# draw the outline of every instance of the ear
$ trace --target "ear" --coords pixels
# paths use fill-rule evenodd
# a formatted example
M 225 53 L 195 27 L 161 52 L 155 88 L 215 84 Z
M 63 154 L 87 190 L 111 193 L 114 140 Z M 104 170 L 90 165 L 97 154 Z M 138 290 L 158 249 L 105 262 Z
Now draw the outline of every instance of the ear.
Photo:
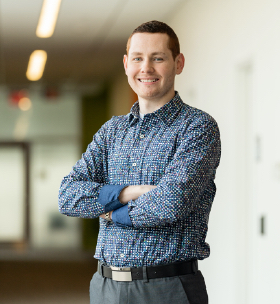
M 126 74 L 127 69 L 127 65 L 128 57 L 129 56 L 125 55 L 124 54 L 123 61 L 125 72 Z
M 185 61 L 184 55 L 181 53 L 180 53 L 175 60 L 176 62 L 176 73 L 177 75 L 181 74 L 181 71 L 182 73 L 184 67 Z

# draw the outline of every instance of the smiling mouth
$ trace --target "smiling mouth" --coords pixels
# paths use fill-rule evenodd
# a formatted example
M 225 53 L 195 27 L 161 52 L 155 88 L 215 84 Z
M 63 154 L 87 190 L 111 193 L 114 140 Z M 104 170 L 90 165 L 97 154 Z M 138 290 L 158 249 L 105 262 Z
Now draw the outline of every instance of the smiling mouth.
M 143 83 L 153 83 L 158 81 L 160 79 L 156 78 L 154 79 L 139 79 L 137 80 Z

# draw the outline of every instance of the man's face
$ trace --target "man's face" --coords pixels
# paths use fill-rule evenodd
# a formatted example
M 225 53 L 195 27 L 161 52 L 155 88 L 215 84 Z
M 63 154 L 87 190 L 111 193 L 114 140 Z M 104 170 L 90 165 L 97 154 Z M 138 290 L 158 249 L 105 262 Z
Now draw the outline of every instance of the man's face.
M 184 65 L 184 58 L 182 54 L 178 55 L 174 61 L 171 50 L 168 47 L 169 38 L 167 34 L 157 33 L 136 33 L 131 38 L 128 54 L 124 56 L 124 65 L 129 84 L 138 96 L 140 98 L 147 100 L 155 100 L 159 101 L 163 98 L 168 97 L 171 99 L 174 95 L 174 85 L 175 75 L 181 73 Z

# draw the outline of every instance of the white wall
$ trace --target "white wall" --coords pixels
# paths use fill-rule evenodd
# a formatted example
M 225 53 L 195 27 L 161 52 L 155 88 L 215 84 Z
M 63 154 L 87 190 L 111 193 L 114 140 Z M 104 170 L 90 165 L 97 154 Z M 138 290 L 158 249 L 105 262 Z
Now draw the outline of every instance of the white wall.
M 279 197 L 280 175 L 280 138 L 278 134 L 280 130 L 279 114 L 280 106 L 279 100 L 280 58 L 280 39 L 279 20 L 280 2 L 276 0 L 259 1 L 247 0 L 188 0 L 168 22 L 178 35 L 186 61 L 185 70 L 177 79 L 176 88 L 185 102 L 202 109 L 214 116 L 220 127 L 222 143 L 222 157 L 220 166 L 217 172 L 217 193 L 210 218 L 208 238 L 211 248 L 211 257 L 200 264 L 206 279 L 211 304 L 262 303 L 277 303 L 278 299 L 277 288 L 280 282 L 280 277 L 278 273 L 280 257 L 280 245 L 278 233 L 280 226 L 278 216 L 280 210 Z M 264 235 L 260 234 L 260 216 L 265 216 L 266 230 Z
M 37 87 L 29 89 L 29 94 L 32 104 L 31 110 L 25 111 L 21 111 L 19 108 L 11 106 L 8 99 L 9 93 L 8 88 L 0 87 L 0 141 L 27 141 L 31 143 L 31 171 L 30 182 L 31 186 L 30 209 L 31 239 L 31 246 L 35 248 L 79 248 L 81 245 L 80 220 L 73 218 L 67 218 L 58 212 L 57 200 L 60 183 L 63 177 L 70 172 L 71 168 L 80 157 L 80 136 L 81 132 L 80 121 L 80 96 L 76 93 L 70 92 L 61 92 L 61 95 L 55 100 L 50 100 L 45 98 L 43 92 L 43 88 Z M 18 219 L 18 212 L 14 211 L 17 217 L 6 216 L 6 224 L 1 223 L 1 229 L 8 229 L 9 225 Z M 13 198 L 9 196 L 5 198 L 1 196 L 0 206 L 8 203 Z M 3 175 L 10 179 L 14 179 L 11 170 L 7 170 Z M 6 164 L 5 168 L 13 168 L 9 163 L 9 158 L 5 158 L 0 160 Z M 4 157 L 2 152 L 0 156 Z
M 24 183 L 22 179 L 24 175 L 24 165 L 22 149 L 19 147 L 5 147 L 1 146 L 0 153 L 0 204 L 1 208 L 0 217 L 0 238 L 1 242 L 20 242 L 24 237 L 24 231 L 23 227 L 24 223 L 24 196 L 22 195 L 24 191 Z M 10 221 L 12 217 L 14 221 Z

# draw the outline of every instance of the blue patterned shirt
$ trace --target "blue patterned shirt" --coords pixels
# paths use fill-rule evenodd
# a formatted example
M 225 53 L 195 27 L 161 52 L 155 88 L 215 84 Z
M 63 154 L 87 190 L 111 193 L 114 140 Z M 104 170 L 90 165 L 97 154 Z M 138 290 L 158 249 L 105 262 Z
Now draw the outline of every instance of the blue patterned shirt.
M 101 218 L 95 257 L 107 264 L 120 267 L 133 267 L 163 264 L 187 260 L 194 258 L 203 259 L 209 256 L 211 250 L 205 240 L 207 232 L 209 215 L 216 190 L 214 179 L 220 156 L 220 137 L 217 123 L 209 114 L 185 104 L 177 93 L 173 99 L 155 112 L 147 114 L 140 120 L 138 101 L 134 104 L 129 114 L 115 117 L 106 122 L 94 136 L 86 151 L 67 177 L 63 179 L 59 194 L 59 209 L 61 213 L 71 216 L 86 218 L 95 218 L 104 213 L 113 210 L 113 222 L 109 222 Z M 157 187 L 124 206 L 118 200 L 119 194 L 126 185 L 156 185 Z

